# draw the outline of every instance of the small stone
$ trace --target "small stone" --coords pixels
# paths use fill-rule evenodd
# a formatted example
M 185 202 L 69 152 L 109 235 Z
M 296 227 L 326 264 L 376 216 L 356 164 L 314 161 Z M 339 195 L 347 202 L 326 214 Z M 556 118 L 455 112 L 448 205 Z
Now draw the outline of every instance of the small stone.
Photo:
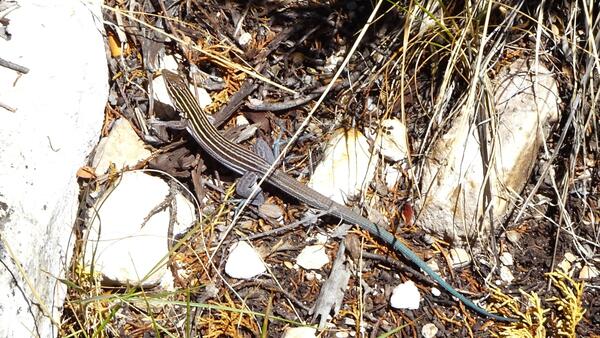
M 432 259 L 426 262 L 426 264 L 435 272 L 439 272 L 439 267 L 437 263 L 434 259 Z
M 421 296 L 419 291 L 415 284 L 411 280 L 401 284 L 394 288 L 390 301 L 391 306 L 395 308 L 402 309 L 412 309 L 410 310 L 418 309 L 420 304 Z
M 238 115 L 235 120 L 236 122 L 236 126 L 245 126 L 250 124 L 246 117 L 242 115 Z
M 324 234 L 318 233 L 315 236 L 316 244 L 318 244 L 325 245 L 328 239 L 328 236 Z
M 191 91 L 192 91 L 197 99 L 199 104 L 202 109 L 204 109 L 211 104 L 212 104 L 212 99 L 206 89 L 201 87 L 196 87 L 190 86 Z
M 318 281 L 322 280 L 322 276 L 318 273 L 314 271 L 308 271 L 305 275 L 306 280 L 309 281 L 317 280 Z
M 586 280 L 598 277 L 600 273 L 598 269 L 593 266 L 587 265 L 586 265 L 580 270 L 579 277 L 581 279 Z
M 394 189 L 394 188 L 398 182 L 399 182 L 403 175 L 401 170 L 394 166 L 387 164 L 386 165 L 384 171 L 385 183 L 387 188 L 390 190 Z
M 514 263 L 512 255 L 508 252 L 503 252 L 500 256 L 500 258 L 499 258 L 502 263 L 507 266 L 512 266 Z
M 567 252 L 564 254 L 564 258 L 571 263 L 575 262 L 577 259 L 577 257 L 571 253 L 569 252 Z
M 269 203 L 263 203 L 263 204 L 259 206 L 259 212 L 260 212 L 266 216 L 273 219 L 279 219 L 283 216 L 283 212 L 281 208 L 277 205 Z
M 408 151 L 407 138 L 407 130 L 404 124 L 398 119 L 387 119 L 381 122 L 382 125 L 381 132 L 378 134 L 374 143 L 377 150 L 380 153 L 389 161 L 396 162 L 407 158 Z
M 438 332 L 438 330 L 437 326 L 432 323 L 426 323 L 422 328 L 421 333 L 424 338 L 431 338 L 435 337 Z
M 436 287 L 432 287 L 431 290 L 433 296 L 438 297 L 441 295 L 441 291 L 437 288 Z
M 97 145 L 94 157 L 92 161 L 92 167 L 94 167 L 98 176 L 106 173 L 111 163 L 114 163 L 117 170 L 123 169 L 126 167 L 133 167 L 139 162 L 146 159 L 151 155 L 151 151 L 147 149 L 145 145 L 134 130 L 129 122 L 124 119 L 118 119 L 114 124 L 107 137 L 102 138 Z
M 570 263 L 567 259 L 563 259 L 559 264 L 558 262 L 558 267 L 564 271 L 565 272 L 569 272 L 570 269 L 571 271 L 571 261 Z
M 262 259 L 256 250 L 253 248 L 245 241 L 241 241 L 232 245 L 229 256 L 225 265 L 225 270 L 226 274 L 233 278 L 242 279 L 250 279 L 266 271 L 266 267 Z
M 305 269 L 309 270 L 314 269 L 320 269 L 325 265 L 329 263 L 329 257 L 327 254 L 323 245 L 313 245 L 305 247 L 298 256 L 296 261 L 298 265 Z
M 167 240 L 167 229 L 169 221 L 169 210 L 164 210 L 151 214 L 152 210 L 167 198 L 169 191 L 169 185 L 161 178 L 139 171 L 130 171 L 124 173 L 110 194 L 100 198 L 95 207 L 90 209 L 91 216 L 90 225 L 83 237 L 87 239 L 83 263 L 85 267 L 101 273 L 105 282 L 114 285 L 127 285 L 148 288 L 163 282 L 169 284 L 168 279 L 162 280 L 167 271 L 166 264 L 158 264 L 168 255 Z M 195 212 L 193 204 L 182 195 L 177 194 L 175 198 L 177 212 L 174 231 L 175 236 L 184 232 L 186 228 L 195 222 Z
M 521 238 L 521 234 L 518 232 L 514 230 L 510 230 L 506 232 L 506 237 L 508 241 L 515 245 L 517 245 Z
M 334 132 L 325 148 L 323 159 L 316 167 L 313 174 L 308 182 L 308 186 L 336 202 L 343 204 L 350 198 L 357 196 L 369 186 L 374 177 L 379 158 L 372 153 L 371 148 L 367 139 L 358 129 L 353 128 L 347 130 L 339 129 Z
M 288 261 L 284 261 L 284 266 L 289 269 L 294 269 L 294 264 L 292 262 Z
M 297 327 L 293 328 L 288 328 L 285 332 L 283 336 L 283 338 L 316 338 L 316 329 L 311 327 Z
M 245 32 L 241 34 L 238 39 L 238 44 L 239 42 L 240 46 L 244 47 L 248 45 L 252 39 L 252 35 L 250 33 L 246 32 Z
M 472 259 L 468 252 L 465 249 L 461 248 L 454 248 L 450 250 L 450 255 L 452 262 L 453 268 L 461 268 L 466 266 L 470 264 Z
M 570 262 L 566 259 L 564 259 L 558 264 L 558 268 L 562 269 L 565 273 L 568 273 L 570 270 L 572 266 Z
M 501 266 L 500 271 L 500 278 L 505 282 L 509 284 L 514 280 L 514 277 L 512 273 L 509 268 L 505 266 Z

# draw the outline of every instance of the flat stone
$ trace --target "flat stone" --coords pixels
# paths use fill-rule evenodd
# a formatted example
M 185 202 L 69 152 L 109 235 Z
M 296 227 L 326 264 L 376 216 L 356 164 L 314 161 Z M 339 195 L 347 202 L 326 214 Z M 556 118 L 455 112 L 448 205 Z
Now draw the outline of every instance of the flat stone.
M 472 259 L 470 255 L 465 249 L 461 248 L 452 248 L 450 251 L 450 255 L 452 262 L 453 269 L 454 268 L 461 268 L 466 266 L 470 264 L 472 260 Z
M 375 171 L 378 161 L 378 156 L 372 154 L 366 137 L 356 129 L 345 130 L 339 129 L 334 134 L 329 141 L 325 149 L 325 153 L 323 159 L 316 167 L 314 173 L 308 182 L 308 186 L 329 198 L 341 204 L 345 204 L 345 201 L 356 196 L 366 189 L 374 177 Z
M 588 265 L 586 265 L 580 270 L 579 277 L 581 279 L 586 280 L 595 278 L 599 276 L 600 272 L 596 267 Z
M 326 252 L 324 245 L 310 245 L 312 246 L 307 246 L 302 250 L 298 256 L 296 261 L 298 265 L 305 269 L 310 270 L 315 269 L 313 270 L 321 269 L 325 265 L 329 263 L 329 257 Z
M 408 155 L 407 132 L 406 126 L 398 119 L 386 119 L 381 122 L 381 129 L 377 135 L 374 144 L 378 152 L 384 156 L 388 160 L 394 162 L 400 161 L 406 159 Z
M 231 245 L 230 252 L 225 265 L 225 270 L 226 274 L 233 278 L 242 279 L 250 279 L 265 272 L 266 271 L 266 267 L 259 253 L 245 241 L 241 241 Z
M 286 329 L 283 338 L 316 338 L 316 329 L 311 327 L 296 327 L 294 328 L 290 328 Z
M 420 305 L 421 297 L 420 293 L 414 282 L 408 281 L 397 286 L 393 289 L 392 294 L 390 301 L 390 305 L 394 308 L 401 309 L 418 309 Z
M 104 284 L 113 285 L 124 285 L 149 288 L 158 285 L 167 271 L 168 246 L 167 241 L 169 218 L 169 209 L 162 210 L 151 216 L 151 211 L 161 204 L 168 195 L 169 185 L 160 178 L 137 171 L 124 173 L 112 192 L 99 200 L 95 208 L 90 210 L 92 219 L 90 228 L 86 233 L 87 242 L 83 263 L 88 270 L 92 268 L 102 274 Z M 174 229 L 174 237 L 181 233 L 195 222 L 194 205 L 178 193 L 175 199 L 177 206 L 176 223 Z M 148 216 L 148 222 L 143 223 Z
M 130 123 L 124 119 L 117 119 L 114 123 L 107 137 L 102 138 L 99 142 L 96 148 L 94 157 L 92 161 L 92 167 L 94 167 L 97 175 L 101 175 L 107 173 L 110 163 L 114 164 L 117 170 L 122 170 L 128 167 L 133 167 L 141 161 L 147 159 L 151 154 L 151 152 L 133 129 Z

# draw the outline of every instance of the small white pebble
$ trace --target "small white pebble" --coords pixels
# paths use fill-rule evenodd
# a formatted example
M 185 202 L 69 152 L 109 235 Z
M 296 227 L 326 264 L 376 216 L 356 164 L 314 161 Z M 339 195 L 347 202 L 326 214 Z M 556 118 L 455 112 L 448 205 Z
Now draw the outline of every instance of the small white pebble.
M 450 255 L 452 262 L 453 268 L 459 268 L 464 267 L 470 264 L 471 262 L 471 257 L 467 251 L 465 249 L 461 248 L 452 248 L 450 251 Z
M 283 336 L 283 338 L 316 338 L 316 329 L 311 327 L 297 327 L 293 328 L 288 328 L 285 332 Z
M 407 127 L 398 119 L 387 119 L 381 122 L 382 127 L 383 129 L 374 142 L 377 151 L 390 161 L 395 162 L 405 159 L 408 153 L 407 136 Z
M 328 239 L 328 236 L 320 233 L 317 233 L 315 236 L 316 244 L 325 245 Z
M 303 268 L 308 270 L 315 269 L 320 269 L 329 262 L 329 257 L 327 254 L 323 245 L 312 245 L 304 248 L 300 253 L 297 258 L 296 263 Z
M 432 287 L 431 291 L 433 296 L 438 297 L 441 295 L 441 291 L 437 288 L 436 287 Z
M 580 270 L 579 277 L 579 278 L 585 280 L 594 278 L 598 276 L 599 274 L 599 270 L 593 266 L 587 265 L 586 265 Z
M 500 256 L 500 258 L 499 258 L 502 263 L 507 266 L 511 266 L 514 264 L 512 255 L 508 252 L 503 252 Z
M 514 277 L 512 273 L 509 268 L 505 266 L 501 266 L 500 271 L 500 278 L 505 282 L 509 284 L 514 280 Z
M 259 206 L 259 211 L 268 217 L 274 219 L 279 219 L 283 216 L 283 212 L 281 208 L 277 205 L 269 203 L 263 203 L 263 204 Z
M 250 124 L 246 117 L 242 115 L 238 115 L 235 120 L 236 122 L 236 126 L 245 126 Z
M 393 289 L 391 298 L 390 299 L 390 303 L 392 307 L 400 309 L 418 309 L 420 304 L 421 296 L 419 291 L 414 282 L 408 281 L 399 285 Z
M 426 323 L 422 328 L 421 333 L 424 338 L 431 338 L 435 337 L 438 332 L 438 328 L 432 323 Z
M 521 234 L 518 232 L 514 230 L 510 230 L 506 232 L 506 237 L 511 243 L 517 245 L 521 238 Z
M 426 264 L 435 272 L 439 272 L 439 267 L 437 263 L 434 259 L 432 259 L 426 262 Z
M 567 252 L 564 254 L 564 258 L 568 261 L 572 263 L 576 261 L 577 259 L 577 257 L 571 253 L 569 252 Z
M 266 271 L 266 267 L 257 251 L 244 241 L 240 241 L 232 245 L 229 256 L 225 265 L 225 270 L 226 274 L 233 278 L 242 279 L 250 279 Z
M 349 337 L 349 333 L 344 331 L 338 331 L 337 333 L 336 331 L 335 337 L 340 338 L 345 338 Z
M 196 87 L 190 86 L 190 89 L 194 94 L 197 98 L 199 104 L 202 109 L 203 109 L 212 104 L 212 99 L 206 89 L 201 87 Z
M 572 265 L 571 264 L 567 259 L 563 259 L 558 265 L 558 267 L 564 271 L 564 272 L 568 273 L 570 270 Z
M 239 42 L 240 46 L 244 47 L 249 44 L 252 39 L 252 35 L 250 33 L 246 32 L 245 32 L 241 34 L 238 39 L 238 44 Z

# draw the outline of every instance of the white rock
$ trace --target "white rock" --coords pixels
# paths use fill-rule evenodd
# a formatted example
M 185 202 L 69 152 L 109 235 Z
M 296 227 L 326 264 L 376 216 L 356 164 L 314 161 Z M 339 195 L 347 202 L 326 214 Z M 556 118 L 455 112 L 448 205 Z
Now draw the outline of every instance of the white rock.
M 327 254 L 323 245 L 310 245 L 312 246 L 307 246 L 302 250 L 298 256 L 296 261 L 298 265 L 305 269 L 309 270 L 314 269 L 320 269 L 325 265 L 329 263 L 329 257 Z
M 391 306 L 395 308 L 402 309 L 418 309 L 420 304 L 421 296 L 419 291 L 415 284 L 411 280 L 401 284 L 394 288 L 390 301 Z
M 450 128 L 433 146 L 424 163 L 421 181 L 423 190 L 429 194 L 421 200 L 420 225 L 427 231 L 460 243 L 467 237 L 486 236 L 489 232 L 491 224 L 487 210 L 493 210 L 493 219 L 503 218 L 514 206 L 514 191 L 521 191 L 528 179 L 546 135 L 543 131 L 548 129 L 557 119 L 560 100 L 556 82 L 552 72 L 540 65 L 536 66 L 534 60 L 520 60 L 512 63 L 509 69 L 501 71 L 496 78 L 495 94 L 494 125 L 493 137 L 489 137 L 487 147 L 495 150 L 491 153 L 492 159 L 483 159 L 477 128 L 474 107 L 466 105 L 455 108 L 457 115 Z M 481 208 L 484 203 L 483 184 L 489 181 L 483 176 L 490 172 L 489 180 L 492 199 L 490 208 Z M 484 170 L 485 163 L 494 163 L 488 171 Z
M 102 273 L 105 282 L 111 284 L 150 287 L 158 285 L 167 271 L 166 260 L 168 254 L 167 241 L 169 218 L 169 209 L 163 210 L 150 217 L 142 228 L 143 220 L 149 216 L 151 211 L 162 203 L 168 195 L 169 186 L 163 179 L 137 171 L 124 173 L 112 192 L 100 199 L 95 207 L 90 210 L 92 219 L 90 228 L 86 233 L 87 242 L 83 262 L 88 270 L 94 264 L 94 270 Z M 176 195 L 177 211 L 174 236 L 181 233 L 195 222 L 194 205 L 180 194 Z
M 521 238 L 521 234 L 517 231 L 513 230 L 510 230 L 506 232 L 506 236 L 508 241 L 515 245 L 517 245 Z
M 283 338 L 316 338 L 316 329 L 311 327 L 296 327 L 294 328 L 290 328 L 286 329 L 285 334 L 284 332 Z
M 60 322 L 67 286 L 61 281 L 69 267 L 74 240 L 73 225 L 77 215 L 79 187 L 76 178 L 77 169 L 86 163 L 88 156 L 99 137 L 108 95 L 108 76 L 100 2 L 28 0 L 18 2 L 19 6 L 2 12 L 0 16 L 6 19 L 6 29 L 12 35 L 10 40 L 0 39 L 0 57 L 30 69 L 29 73 L 23 75 L 4 67 L 0 67 L 0 102 L 15 109 L 15 113 L 0 107 L 0 230 L 3 241 L 0 251 L 1 268 L 0 279 L 0 337 L 57 337 L 58 328 L 51 325 L 49 317 L 43 314 L 41 308 L 45 307 L 55 321 Z M 8 248 L 23 268 L 25 275 L 21 273 L 8 252 Z M 38 298 L 34 297 L 24 278 L 32 282 Z M 4 0 L 3 6 L 12 3 Z
M 264 203 L 259 206 L 259 211 L 265 215 L 266 216 L 277 220 L 283 217 L 283 210 L 277 205 L 269 203 Z
M 425 263 L 435 272 L 439 272 L 439 266 L 435 259 L 431 259 Z
M 376 148 L 387 160 L 395 162 L 406 159 L 408 155 L 407 134 L 406 126 L 399 120 L 394 118 L 395 119 L 387 119 L 382 121 L 381 129 L 377 135 L 374 144 Z
M 266 267 L 259 253 L 245 241 L 239 241 L 230 247 L 230 253 L 225 266 L 225 271 L 230 277 L 240 279 L 250 279 L 265 272 L 266 272 Z
M 452 262 L 453 268 L 459 268 L 464 267 L 470 264 L 472 260 L 471 256 L 470 255 L 465 249 L 461 248 L 452 248 L 450 251 L 450 255 Z
M 500 256 L 499 258 L 502 263 L 507 266 L 512 266 L 514 263 L 512 255 L 508 252 L 503 252 Z
M 579 277 L 581 279 L 586 280 L 598 277 L 600 274 L 599 270 L 596 267 L 588 265 L 586 265 L 580 270 Z
M 92 165 L 96 170 L 96 174 L 101 175 L 107 173 L 110 164 L 114 163 L 117 170 L 121 170 L 127 167 L 133 167 L 139 162 L 146 159 L 151 155 L 151 151 L 147 149 L 145 145 L 140 139 L 127 120 L 118 118 L 115 122 L 107 137 L 102 138 L 99 142 L 96 148 L 94 157 L 92 161 Z
M 500 269 L 500 279 L 509 284 L 514 280 L 514 277 L 510 269 L 506 266 L 501 266 Z
M 557 266 L 561 269 L 566 273 L 568 273 L 571 269 L 572 265 L 567 259 L 563 259 Z
M 321 245 L 325 245 L 328 239 L 328 236 L 324 234 L 318 233 L 315 236 L 316 243 Z
M 351 129 L 346 132 L 342 129 L 338 129 L 330 140 L 325 150 L 325 154 L 323 159 L 315 169 L 314 173 L 307 185 L 329 198 L 343 205 L 348 198 L 356 196 L 362 191 L 367 188 L 374 176 L 376 166 L 378 162 L 378 156 L 373 155 L 369 149 L 369 145 L 366 138 L 356 129 Z
M 155 77 L 152 81 L 153 95 L 154 99 L 164 104 L 171 105 L 174 109 L 174 105 L 171 100 L 166 88 L 162 75 Z M 212 99 L 209 94 L 204 88 L 200 87 L 195 87 L 190 84 L 189 88 L 196 98 L 199 104 L 202 109 L 206 108 L 208 105 L 212 104 Z
M 431 290 L 433 296 L 438 297 L 441 295 L 441 291 L 437 288 L 436 287 L 432 287 Z
M 242 115 L 237 115 L 235 119 L 236 123 L 236 126 L 245 126 L 250 124 L 246 117 Z
M 386 164 L 385 166 L 384 173 L 384 177 L 386 185 L 389 190 L 393 190 L 396 185 L 398 181 L 399 182 L 403 175 L 402 171 L 396 167 L 392 165 Z
M 252 36 L 251 34 L 247 32 L 243 32 L 239 37 L 238 39 L 238 43 L 243 47 L 247 46 L 252 40 Z
M 175 58 L 173 55 L 164 55 L 163 57 L 159 57 L 160 67 L 161 69 L 165 69 L 169 70 L 173 72 L 177 72 L 178 70 L 179 63 Z
M 438 329 L 436 325 L 432 323 L 426 323 L 422 328 L 421 333 L 424 338 L 432 338 L 436 336 L 438 332 Z
M 318 281 L 322 280 L 322 275 L 314 271 L 309 271 L 305 273 L 305 277 L 307 281 L 317 280 Z
M 569 252 L 567 252 L 564 254 L 564 258 L 568 261 L 572 263 L 576 261 L 577 259 L 577 257 L 571 253 Z

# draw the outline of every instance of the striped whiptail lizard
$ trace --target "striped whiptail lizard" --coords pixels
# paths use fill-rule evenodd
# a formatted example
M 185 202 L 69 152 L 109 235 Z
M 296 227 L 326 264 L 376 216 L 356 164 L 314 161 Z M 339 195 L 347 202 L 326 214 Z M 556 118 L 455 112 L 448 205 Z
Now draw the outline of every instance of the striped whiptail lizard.
M 242 175 L 248 172 L 253 172 L 263 176 L 270 171 L 270 165 L 259 156 L 231 142 L 222 136 L 212 124 L 202 110 L 183 79 L 175 73 L 163 70 L 162 74 L 169 94 L 176 108 L 187 123 L 186 128 L 203 150 L 226 167 Z M 280 170 L 275 170 L 265 179 L 268 183 L 309 206 L 326 212 L 350 224 L 356 224 L 399 252 L 421 269 L 448 292 L 457 298 L 468 307 L 479 314 L 503 322 L 513 322 L 517 319 L 504 317 L 487 311 L 460 293 L 444 280 L 411 250 L 397 239 L 388 231 L 356 213 L 349 208 L 333 201 L 298 181 Z

